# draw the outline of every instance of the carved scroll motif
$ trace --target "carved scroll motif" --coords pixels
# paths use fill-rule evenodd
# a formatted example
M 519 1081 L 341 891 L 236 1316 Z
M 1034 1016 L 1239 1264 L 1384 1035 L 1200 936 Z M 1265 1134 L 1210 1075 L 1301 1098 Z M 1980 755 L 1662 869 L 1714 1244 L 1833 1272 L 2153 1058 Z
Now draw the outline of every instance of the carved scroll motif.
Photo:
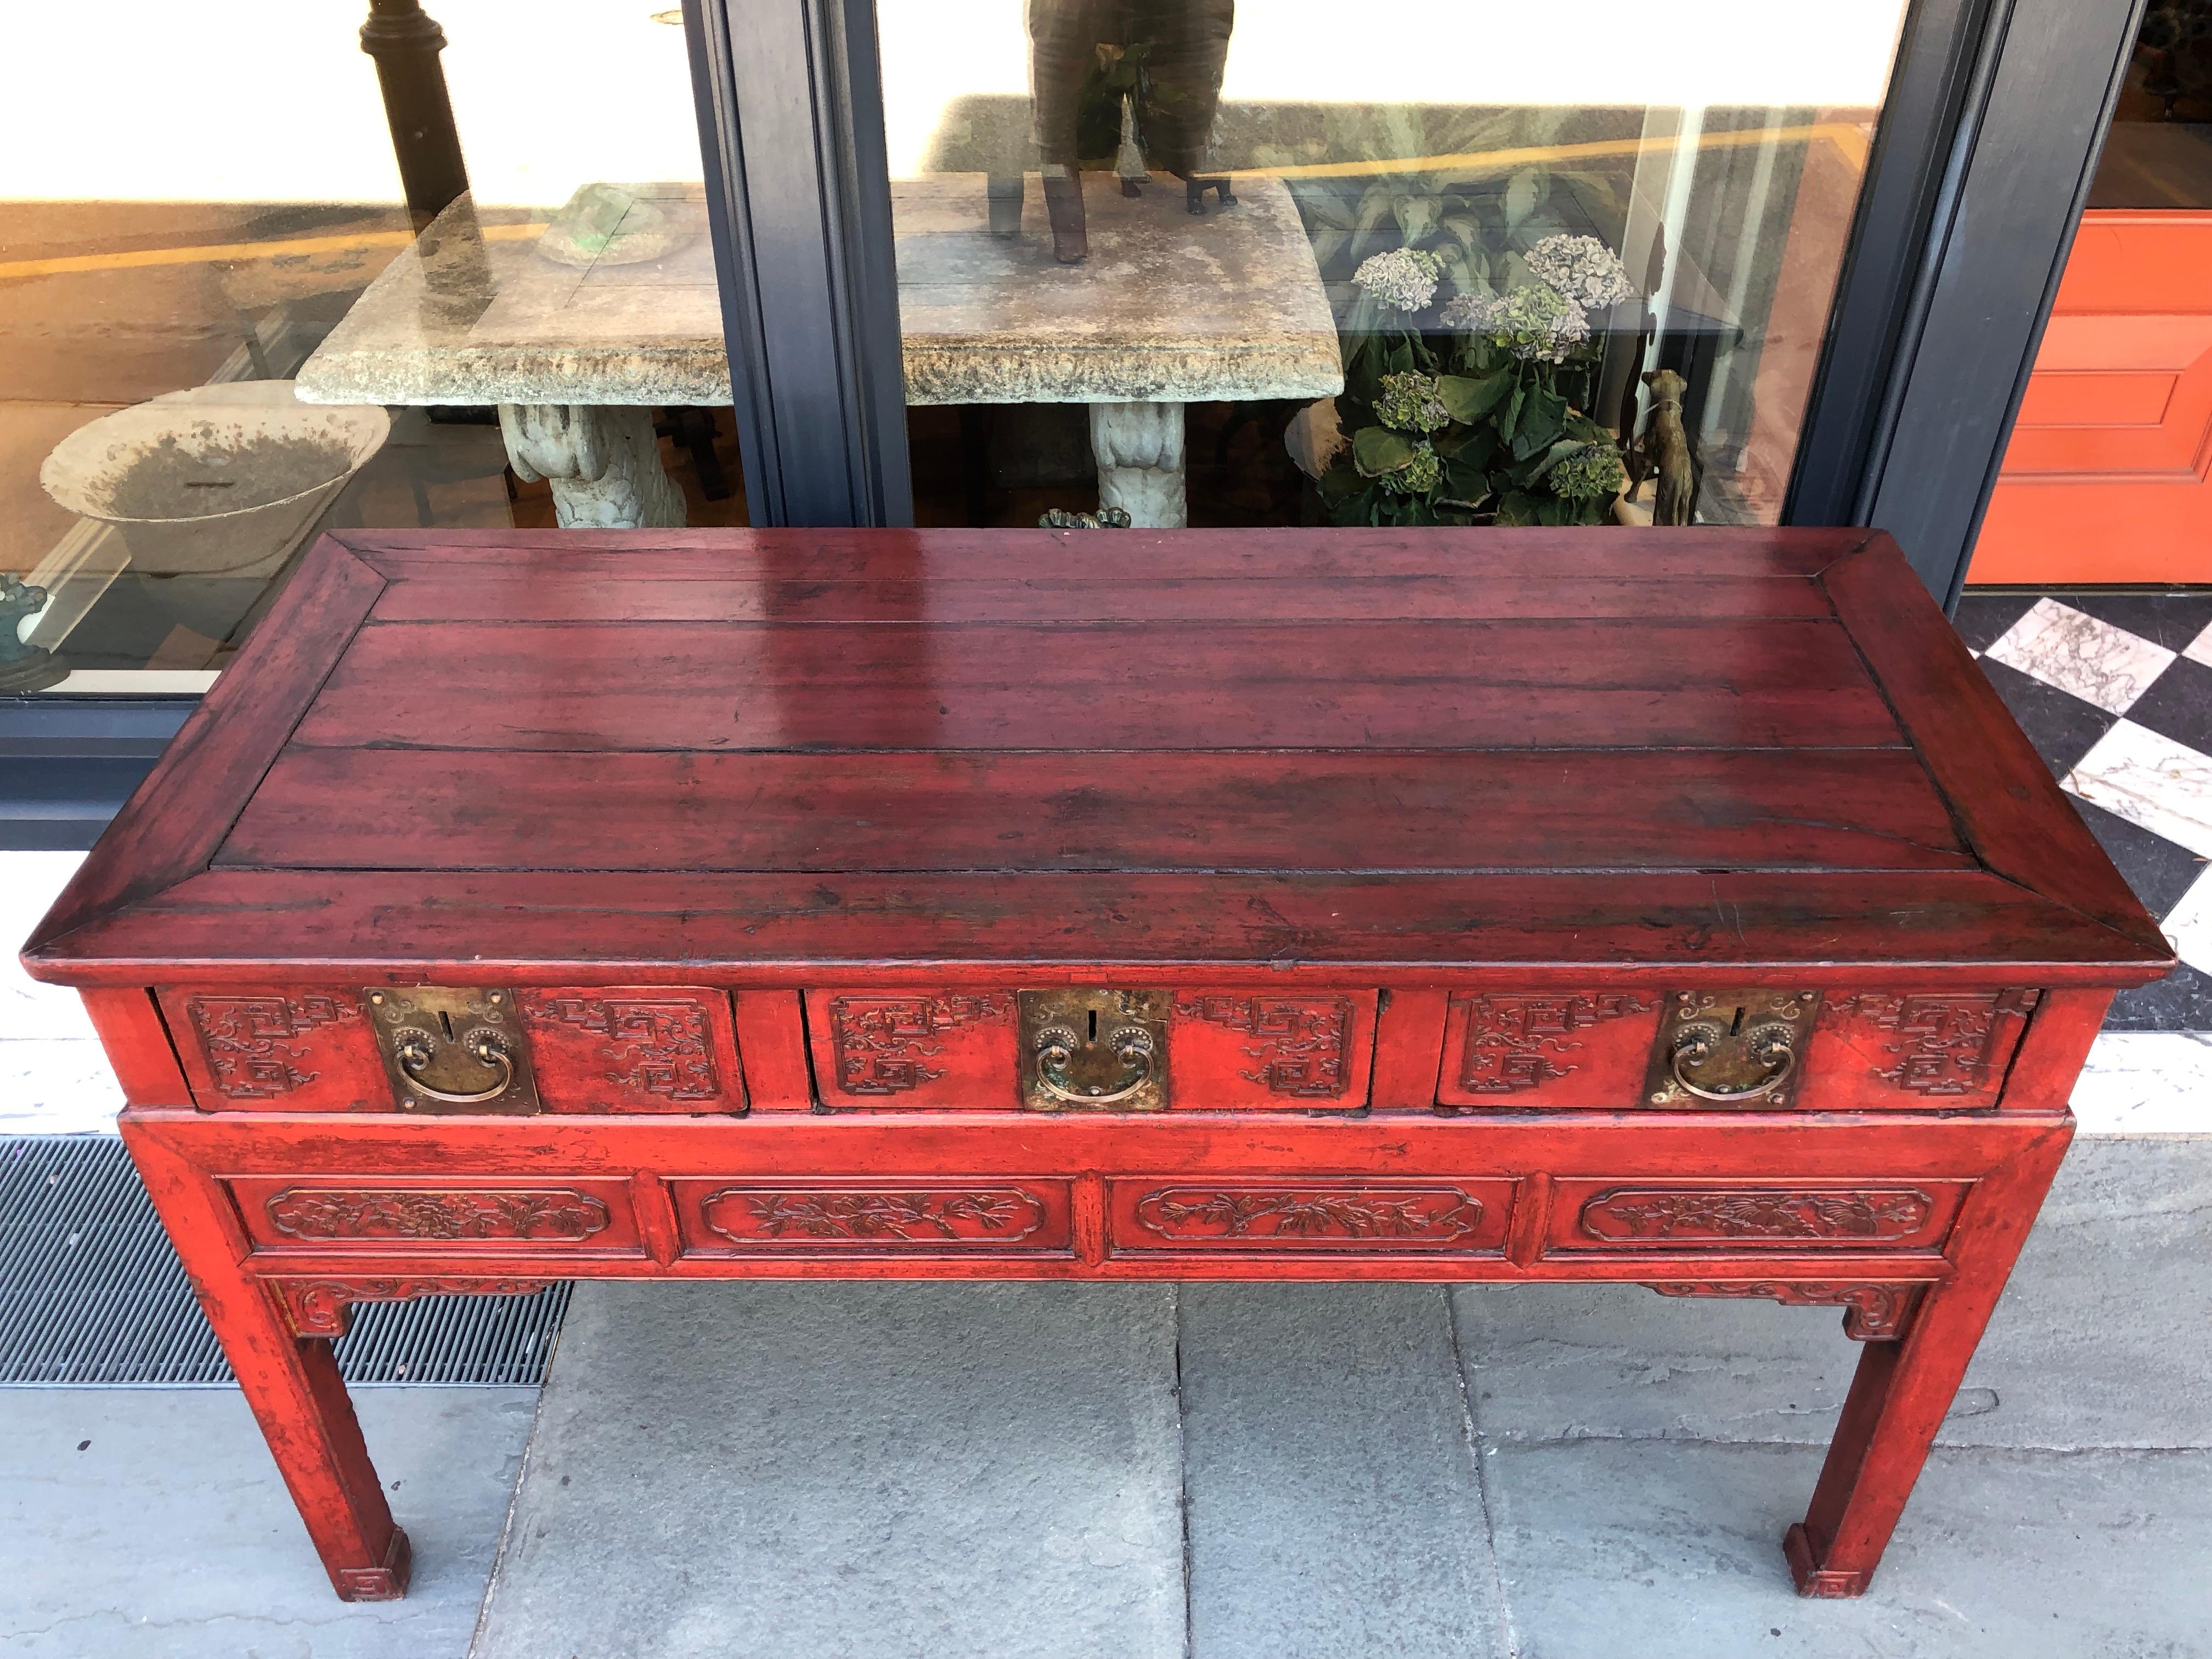
M 530 1295 L 544 1290 L 553 1281 L 471 1277 L 453 1278 L 281 1279 L 269 1281 L 282 1302 L 296 1333 L 302 1336 L 338 1338 L 345 1334 L 350 1322 L 350 1305 L 356 1303 L 406 1301 L 427 1296 L 467 1295 Z
M 1615 1189 L 1593 1197 L 1583 1207 L 1580 1224 L 1591 1237 L 1611 1241 L 1722 1241 L 1744 1239 L 1795 1239 L 1880 1242 L 1907 1238 L 1924 1228 L 1933 1212 L 1933 1200 L 1915 1188 L 1859 1191 L 1652 1189 Z
M 1899 1338 L 1920 1297 L 1922 1287 L 1911 1285 L 1762 1282 L 1658 1284 L 1650 1286 L 1659 1294 L 1674 1297 L 1765 1297 L 1789 1305 L 1838 1305 L 1844 1309 L 1844 1327 L 1846 1335 L 1856 1340 L 1891 1340 Z
M 945 994 L 832 999 L 830 1014 L 840 1089 L 851 1095 L 885 1095 L 908 1091 L 945 1075 L 943 1070 L 925 1064 L 940 1048 L 930 1040 L 940 1032 L 969 1023 L 1000 1023 L 1012 1018 L 1013 1001 L 1001 994 Z
M 1452 1243 L 1476 1232 L 1483 1213 L 1480 1200 L 1453 1188 L 1396 1188 L 1346 1191 L 1325 1188 L 1185 1188 L 1156 1190 L 1139 1200 L 1133 1212 L 1139 1224 L 1162 1238 L 1182 1243 L 1249 1239 Z
M 289 1043 L 321 1026 L 359 1020 L 360 1010 L 353 1001 L 319 993 L 244 996 L 196 995 L 186 1001 L 189 1017 L 199 1034 L 216 1089 L 232 1099 L 267 1099 L 280 1097 L 315 1080 L 319 1073 L 299 1069 L 305 1053 Z
M 696 1001 L 685 999 L 555 997 L 544 998 L 535 1008 L 539 1017 L 608 1038 L 603 1054 L 612 1065 L 604 1075 L 608 1082 L 678 1102 L 702 1102 L 720 1098 L 722 1091 L 710 1052 L 708 1012 Z
M 1574 1032 L 1603 1021 L 1652 1012 L 1658 1006 L 1655 999 L 1625 991 L 1592 994 L 1482 994 L 1464 999 L 1468 1019 L 1460 1082 L 1465 1091 L 1480 1094 L 1502 1094 L 1527 1090 L 1568 1075 L 1577 1067 L 1562 1057 L 1582 1046 L 1570 1040 Z
M 1243 1051 L 1257 1064 L 1239 1075 L 1275 1094 L 1303 1098 L 1326 1098 L 1342 1095 L 1346 1086 L 1346 1043 L 1352 1017 L 1351 1000 L 1343 996 L 1298 999 L 1205 995 L 1175 1005 L 1176 1017 L 1218 1025 L 1256 1039 Z
M 702 1204 L 702 1215 L 709 1229 L 737 1243 L 1013 1243 L 1024 1240 L 1044 1225 L 1045 1209 L 1032 1194 L 1014 1187 L 930 1192 L 783 1188 L 730 1188 L 711 1194 Z
M 273 1225 L 286 1236 L 307 1240 L 339 1239 L 441 1241 L 579 1242 L 605 1229 L 611 1220 L 607 1206 L 597 1198 L 568 1189 L 483 1191 L 471 1190 L 289 1188 L 269 1197 L 264 1206 Z
M 1847 1007 L 1898 1040 L 1889 1047 L 1897 1061 L 1875 1073 L 1893 1085 L 1928 1097 L 1953 1097 L 1985 1092 L 1995 1080 L 1990 1074 L 1999 1039 L 2034 1006 L 2039 996 L 2033 990 L 1905 995 L 1862 993 L 1848 1000 Z

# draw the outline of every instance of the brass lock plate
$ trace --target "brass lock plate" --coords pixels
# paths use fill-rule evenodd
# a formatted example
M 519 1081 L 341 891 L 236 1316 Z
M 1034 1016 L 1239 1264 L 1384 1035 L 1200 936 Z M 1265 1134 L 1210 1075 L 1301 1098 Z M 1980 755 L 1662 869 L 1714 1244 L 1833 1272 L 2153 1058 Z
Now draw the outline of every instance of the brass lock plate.
M 1167 1024 L 1171 997 L 1164 991 L 1086 988 L 1018 992 L 1018 1089 L 1024 1108 L 1038 1110 L 1159 1111 L 1168 1102 Z
M 1676 992 L 1667 998 L 1646 1074 L 1643 1099 L 1646 1106 L 1696 1109 L 1737 1105 L 1766 1108 L 1787 1106 L 1798 1092 L 1806 1049 L 1821 1005 L 1818 990 L 1755 989 Z
M 531 1114 L 541 1109 L 527 1045 L 514 993 L 504 989 L 413 987 L 367 988 L 362 995 L 398 1109 L 425 1114 Z

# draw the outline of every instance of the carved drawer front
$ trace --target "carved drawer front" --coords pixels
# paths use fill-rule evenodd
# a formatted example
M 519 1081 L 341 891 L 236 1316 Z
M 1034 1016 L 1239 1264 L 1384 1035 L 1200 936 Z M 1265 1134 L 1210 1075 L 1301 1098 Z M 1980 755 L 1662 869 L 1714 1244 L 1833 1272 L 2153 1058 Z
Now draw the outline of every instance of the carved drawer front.
M 392 1091 L 358 988 L 247 986 L 212 989 L 163 988 L 157 995 L 196 1102 L 204 1109 L 392 1111 Z
M 1071 1246 L 1070 1197 L 1066 1182 L 998 1176 L 957 1182 L 888 1182 L 865 1178 L 801 1176 L 784 1178 L 684 1179 L 672 1182 L 686 1254 L 712 1255 L 1068 1255 Z
M 1510 1181 L 1451 1179 L 1182 1181 L 1150 1177 L 1110 1181 L 1108 1194 L 1109 1233 L 1115 1251 L 1313 1253 L 1353 1255 L 1432 1254 L 1495 1255 L 1503 1251 L 1513 1190 Z
M 1595 989 L 1456 994 L 1449 998 L 1437 1099 L 1442 1104 L 1493 1108 L 1624 1107 L 1634 1103 L 1659 1025 L 1662 996 L 1653 992 Z
M 818 1093 L 830 1107 L 887 1109 L 1055 1109 L 1062 1103 L 1040 1091 L 1036 1075 L 1048 1033 L 1073 1040 L 1079 1076 L 1085 1052 L 1109 1042 L 1121 1030 L 1142 1028 L 1144 1047 L 1094 1072 L 1110 1097 L 1097 1110 L 1351 1110 L 1367 1102 L 1377 1004 L 1374 991 L 1304 993 L 1295 995 L 1252 989 L 1029 993 L 948 988 L 926 991 L 809 991 L 805 1007 Z M 1068 1109 L 1085 1109 L 1090 1102 L 1064 1096 Z
M 732 1113 L 745 1107 L 728 994 L 705 988 L 522 988 L 487 994 L 512 997 L 520 1016 L 518 1067 L 528 1085 L 526 1097 L 488 1103 L 478 1109 L 592 1113 Z M 167 989 L 159 994 L 196 1099 L 203 1109 L 391 1111 L 435 1107 L 417 1091 L 400 1089 L 378 1044 L 377 1023 L 408 990 L 252 986 L 216 990 Z
M 462 1182 L 431 1177 L 316 1176 L 238 1177 L 227 1183 L 255 1252 L 404 1251 L 413 1253 L 641 1255 L 641 1246 L 626 1185 L 622 1180 L 553 1175 Z
M 555 1112 L 671 1113 L 697 1114 L 742 1112 L 745 1103 L 728 994 L 720 990 L 668 988 L 598 988 L 587 989 L 524 990 L 519 993 L 544 1109 Z
M 1561 1180 L 1553 1188 L 1547 1255 L 1593 1250 L 1762 1252 L 1766 1250 L 1930 1251 L 1942 1249 L 1968 1182 L 1912 1179 L 1856 1182 L 1808 1182 L 1799 1183 L 1684 1183 L 1635 1180 Z
M 1996 1105 L 2010 1064 L 2039 998 L 2034 991 L 1972 991 L 1936 993 L 1840 992 L 1826 998 L 1809 1053 L 1809 1067 L 1800 1103 L 1814 1109 L 1952 1109 Z
M 1449 997 L 1437 1099 L 1443 1107 L 1466 1109 L 1925 1110 L 1993 1107 L 2038 994 L 2027 990 L 1942 992 L 1823 992 L 1809 988 L 1705 992 L 1599 989 L 1460 994 Z M 1715 1087 L 1702 1096 L 1677 1079 L 1697 1085 L 1702 1072 Z M 1704 1046 L 1680 1047 L 1695 1032 L 1707 1038 Z

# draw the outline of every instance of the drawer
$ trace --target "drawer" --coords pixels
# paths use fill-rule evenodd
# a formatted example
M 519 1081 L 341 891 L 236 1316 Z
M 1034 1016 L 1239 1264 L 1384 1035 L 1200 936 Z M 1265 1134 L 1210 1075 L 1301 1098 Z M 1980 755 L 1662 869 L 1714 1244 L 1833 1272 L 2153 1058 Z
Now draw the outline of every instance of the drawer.
M 1345 1110 L 1366 1104 L 1378 1001 L 1374 990 L 1284 994 L 1253 988 L 1196 991 L 1074 989 L 1036 992 L 946 988 L 923 991 L 817 990 L 805 994 L 805 1016 L 819 1097 L 827 1106 L 860 1109 L 953 1109 Z M 1052 1098 L 1039 1089 L 1040 1042 L 1052 1030 L 1073 1039 L 1077 1056 L 1072 1081 L 1091 1060 L 1092 1082 Z M 1138 1064 L 1125 1064 L 1106 1053 L 1121 1030 L 1139 1028 L 1153 1048 Z M 1121 1101 L 1111 1098 L 1131 1078 L 1154 1085 Z M 1083 1098 L 1084 1087 L 1097 1088 L 1106 1099 Z
M 1644 1179 L 1600 1180 L 1560 1179 L 1553 1188 L 1546 1255 L 1612 1251 L 1756 1253 L 1763 1250 L 1881 1252 L 1941 1250 L 1969 1182 L 1916 1179 L 1863 1183 L 1678 1183 Z
M 1714 1109 L 1729 1104 L 1664 1088 L 1663 1055 L 1654 1060 L 1662 1030 L 1673 1034 L 1686 1021 L 1724 1030 L 1753 1030 L 1790 998 L 1771 991 L 1700 993 L 1593 988 L 1565 991 L 1455 994 L 1449 998 L 1437 1101 L 1447 1108 Z M 1796 1045 L 1792 1074 L 1766 1098 L 1744 1098 L 1739 1105 L 1815 1110 L 1954 1109 L 1994 1107 L 2038 995 L 2032 990 L 1948 992 L 1840 992 L 1820 996 Z
M 527 1254 L 641 1255 L 643 1251 L 626 1182 L 617 1178 L 555 1176 L 461 1182 L 441 1177 L 234 1177 L 226 1183 L 257 1254 L 283 1251 Z
M 962 1182 L 886 1182 L 862 1177 L 806 1176 L 793 1178 L 679 1179 L 672 1182 L 686 1255 L 817 1256 L 1024 1255 L 1066 1255 L 1071 1249 L 1070 1190 L 1066 1180 L 995 1176 Z
M 168 988 L 157 993 L 196 1101 L 204 1109 L 374 1111 L 467 1109 L 399 1088 L 377 1036 L 413 1024 L 448 1043 L 478 1018 L 500 1031 L 521 1034 L 513 1056 L 519 1084 L 477 1108 L 493 1112 L 535 1109 L 573 1113 L 728 1113 L 744 1110 L 745 1101 L 729 995 L 712 988 L 605 987 L 486 990 L 461 994 L 477 1010 L 455 1026 L 453 1013 L 415 987 L 315 988 L 250 985 L 213 990 Z
M 1108 1182 L 1108 1232 L 1115 1251 L 1343 1255 L 1412 1254 L 1498 1255 L 1504 1249 L 1515 1184 L 1508 1180 L 1277 1180 L 1181 1181 L 1150 1178 Z

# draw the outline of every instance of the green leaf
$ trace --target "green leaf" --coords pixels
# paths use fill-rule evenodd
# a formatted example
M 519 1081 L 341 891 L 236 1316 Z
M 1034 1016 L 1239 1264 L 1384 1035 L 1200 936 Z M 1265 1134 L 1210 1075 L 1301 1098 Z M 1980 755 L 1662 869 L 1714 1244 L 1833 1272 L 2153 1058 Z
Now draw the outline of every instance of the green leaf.
M 1464 251 L 1472 254 L 1480 246 L 1481 228 L 1479 220 L 1470 214 L 1451 213 L 1443 216 L 1439 222 L 1439 228 L 1455 238 Z
M 1379 426 L 1364 428 L 1355 434 L 1352 442 L 1353 460 L 1361 476 L 1370 477 L 1401 470 L 1411 463 L 1418 451 L 1413 438 Z
M 1512 386 L 1512 375 L 1501 371 L 1478 378 L 1447 374 L 1437 377 L 1436 392 L 1454 420 L 1463 422 L 1474 422 L 1492 412 L 1504 400 Z
M 1512 393 L 1495 422 L 1501 439 L 1510 441 L 1515 435 L 1528 391 L 1516 375 Z
M 1401 195 L 1394 202 L 1394 212 L 1401 234 L 1408 246 L 1419 242 L 1435 228 L 1439 205 L 1432 196 Z
M 1540 505 L 1536 498 L 1519 491 L 1507 491 L 1502 497 L 1497 510 L 1496 521 L 1499 526 L 1525 526 L 1535 523 Z
M 1414 366 L 1411 344 L 1403 334 L 1396 334 L 1389 338 L 1383 347 L 1381 356 L 1387 373 L 1410 373 Z
M 1539 386 L 1529 394 L 1513 435 L 1512 449 L 1516 459 L 1525 459 L 1550 446 L 1560 435 L 1566 411 L 1565 401 L 1557 392 Z
M 1504 212 L 1509 231 L 1518 228 L 1528 216 L 1537 204 L 1539 176 L 1535 168 L 1527 168 L 1514 174 L 1509 184 L 1504 200 Z
M 1532 475 L 1531 478 L 1540 478 L 1549 472 L 1553 466 L 1565 455 L 1582 447 L 1582 441 L 1571 435 L 1556 440 L 1549 446 Z

